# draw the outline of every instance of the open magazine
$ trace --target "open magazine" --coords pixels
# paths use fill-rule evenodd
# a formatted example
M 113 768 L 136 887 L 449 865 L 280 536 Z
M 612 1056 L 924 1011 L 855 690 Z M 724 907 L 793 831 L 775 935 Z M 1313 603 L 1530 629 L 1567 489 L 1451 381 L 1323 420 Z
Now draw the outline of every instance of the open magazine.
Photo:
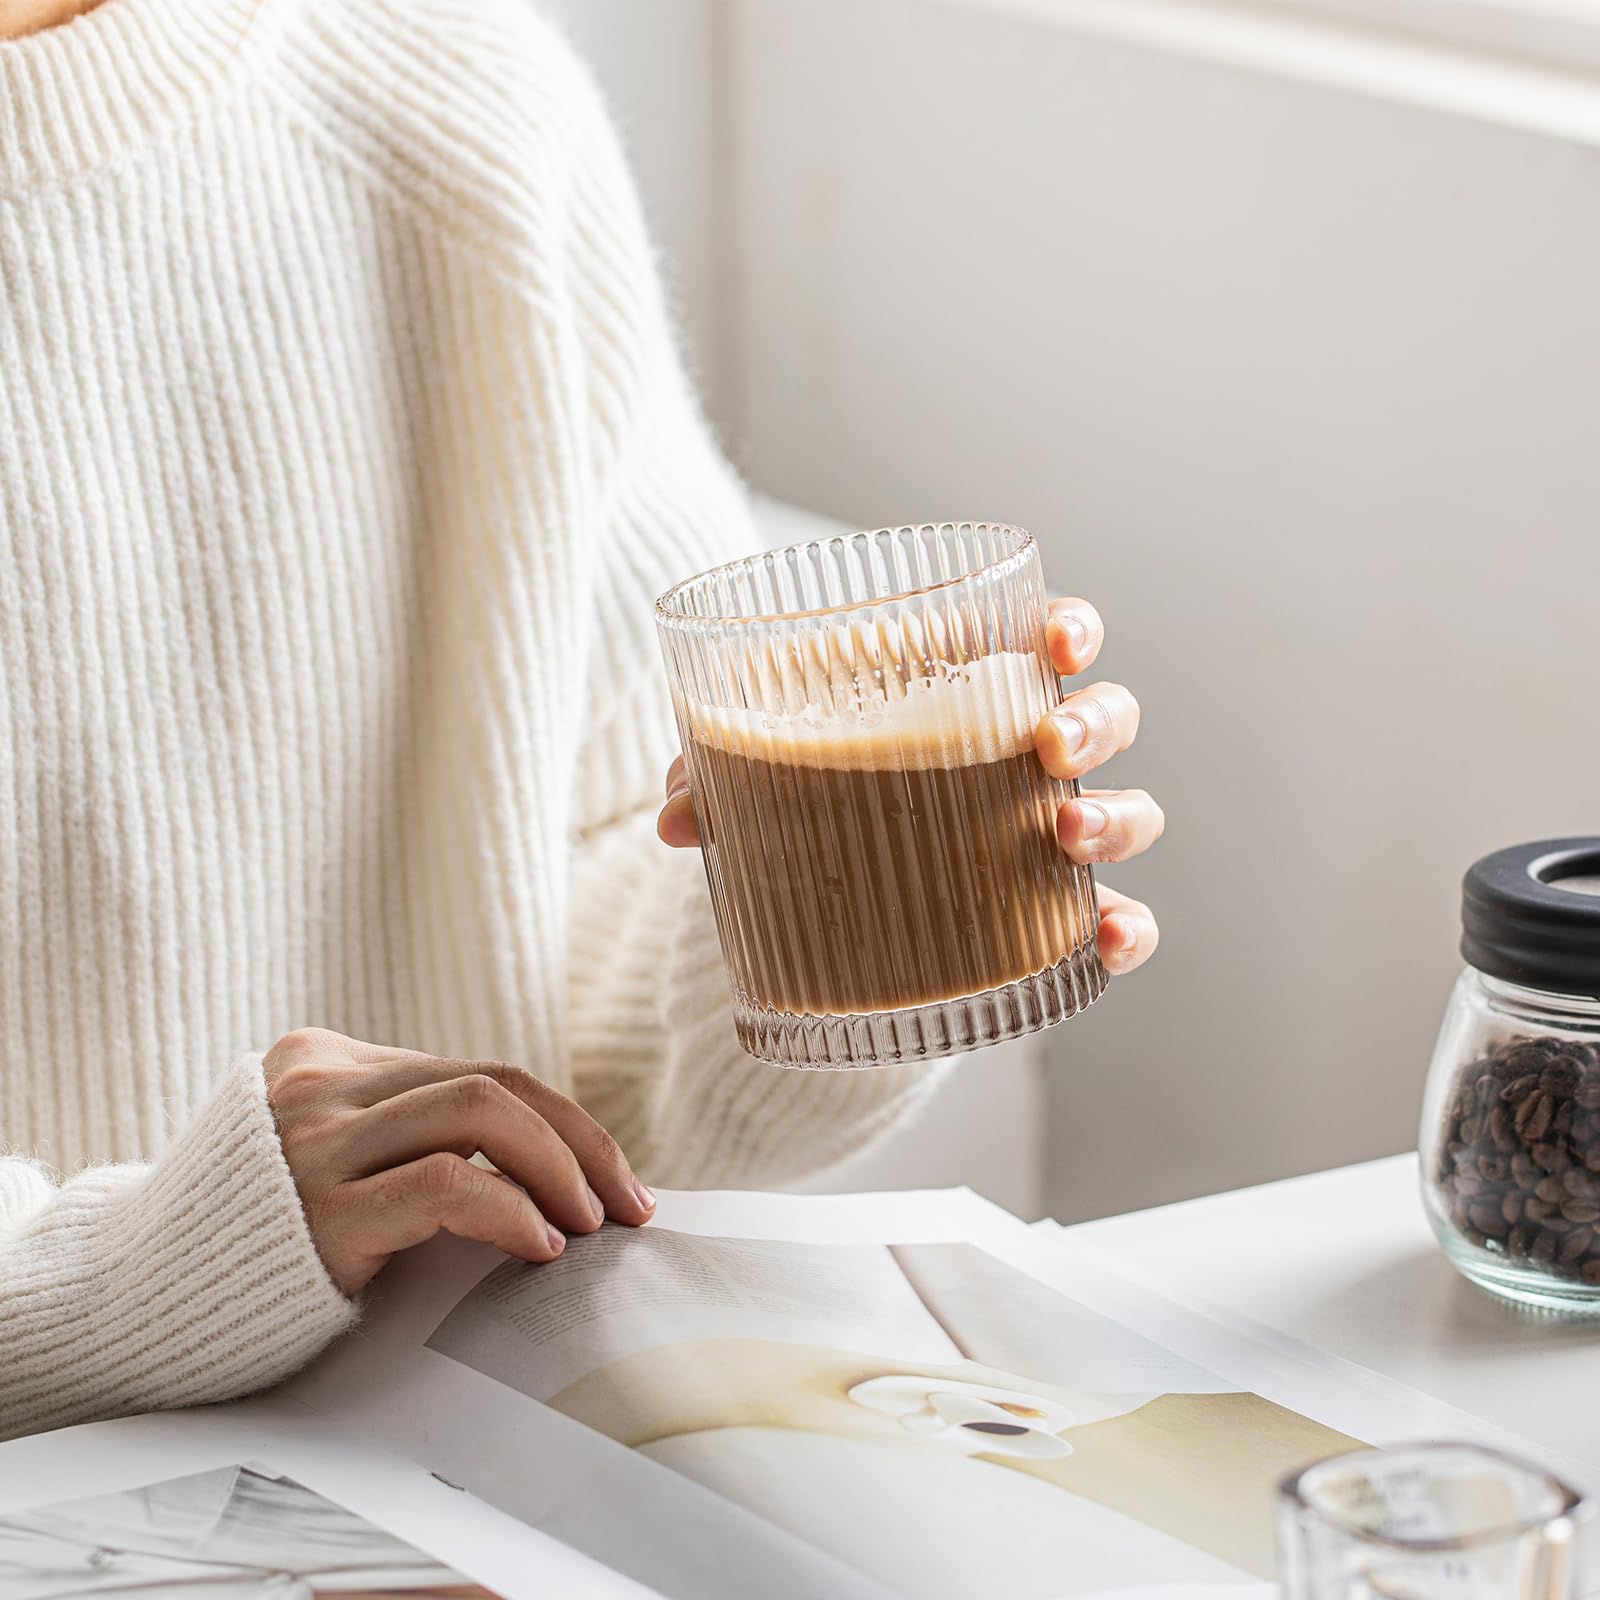
M 101 1594 L 542 1596 L 623 1595 L 1054 1600 L 1078 1595 L 1251 1597 L 1275 1594 L 1271 1504 L 1278 1480 L 1311 1461 L 1365 1443 L 1444 1435 L 1518 1447 L 1501 1433 L 1388 1381 L 1243 1325 L 1227 1325 L 1167 1301 L 964 1191 L 874 1196 L 664 1195 L 655 1224 L 574 1238 L 557 1262 L 536 1267 L 448 1238 L 401 1258 L 384 1276 L 362 1327 L 288 1386 L 254 1401 L 82 1427 L 0 1446 L 0 1594 L 14 1600 Z M 1581 1487 L 1600 1487 L 1596 1463 L 1548 1463 Z

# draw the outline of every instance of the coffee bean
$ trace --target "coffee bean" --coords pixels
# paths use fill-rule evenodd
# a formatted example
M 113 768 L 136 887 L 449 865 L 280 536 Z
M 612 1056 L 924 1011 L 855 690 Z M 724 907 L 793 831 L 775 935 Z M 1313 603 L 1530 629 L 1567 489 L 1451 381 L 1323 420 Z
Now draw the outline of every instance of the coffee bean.
M 1496 1104 L 1489 1113 L 1486 1128 L 1497 1152 L 1505 1153 L 1510 1151 L 1516 1143 L 1516 1135 L 1512 1122 L 1511 1115 L 1503 1104 Z
M 1559 1174 L 1572 1164 L 1570 1157 L 1561 1145 L 1547 1141 L 1533 1146 L 1529 1152 L 1534 1163 L 1547 1173 Z
M 1506 1237 L 1506 1248 L 1511 1255 L 1526 1256 L 1530 1250 L 1532 1238 L 1532 1230 L 1526 1226 L 1520 1225 L 1513 1228 Z
M 1505 1059 L 1509 1070 L 1518 1074 L 1530 1074 L 1536 1078 L 1545 1065 L 1545 1057 L 1538 1041 L 1526 1039 L 1512 1040 L 1512 1045 Z
M 1538 1202 L 1531 1198 L 1525 1202 L 1520 1194 L 1514 1191 L 1506 1193 L 1501 1202 L 1501 1213 L 1507 1223 L 1515 1223 L 1524 1212 L 1524 1204 L 1530 1207 Z
M 1585 1261 L 1581 1270 L 1581 1275 L 1585 1281 L 1592 1285 L 1600 1285 L 1600 1258 L 1592 1258 Z
M 1573 1167 L 1562 1174 L 1561 1183 L 1566 1192 L 1573 1195 L 1588 1198 L 1600 1196 L 1600 1181 L 1585 1168 Z
M 1555 1213 L 1556 1205 L 1535 1195 L 1526 1197 L 1521 1203 L 1521 1214 L 1531 1221 L 1542 1221 Z M 1512 1216 L 1507 1216 L 1508 1221 L 1517 1220 Z
M 1540 1142 L 1549 1128 L 1554 1110 L 1554 1100 L 1548 1092 L 1541 1090 L 1532 1100 L 1532 1109 L 1519 1130 L 1526 1144 L 1533 1147 Z M 1468 1138 L 1464 1130 L 1464 1124 L 1462 1138 Z
M 1540 1087 L 1558 1100 L 1569 1099 L 1577 1084 L 1579 1075 L 1577 1069 L 1566 1059 L 1560 1058 L 1545 1067 L 1540 1076 Z
M 1561 1214 L 1569 1221 L 1590 1224 L 1600 1221 L 1600 1205 L 1591 1200 L 1574 1198 L 1566 1200 L 1560 1207 Z
M 1483 1155 L 1478 1162 L 1478 1174 L 1484 1181 L 1494 1183 L 1505 1183 L 1510 1175 L 1510 1163 L 1506 1156 L 1496 1151 Z
M 1574 1101 L 1582 1109 L 1589 1112 L 1600 1110 L 1600 1074 L 1591 1072 L 1582 1079 L 1574 1091 Z
M 1563 1263 L 1573 1263 L 1584 1254 L 1592 1237 L 1586 1230 L 1575 1229 L 1566 1234 L 1557 1252 L 1558 1260 Z
M 1517 1077 L 1505 1085 L 1500 1096 L 1503 1103 L 1519 1102 L 1525 1098 L 1529 1092 L 1537 1086 L 1539 1079 L 1538 1074 L 1528 1073 Z
M 1477 1105 L 1486 1110 L 1498 1100 L 1501 1085 L 1499 1080 L 1491 1073 L 1486 1073 L 1479 1077 L 1475 1086 L 1475 1094 Z
M 1552 1205 L 1558 1204 L 1567 1194 L 1562 1179 L 1552 1173 L 1544 1177 L 1537 1185 L 1534 1192 L 1540 1200 Z
M 1498 1205 L 1486 1200 L 1479 1200 L 1468 1204 L 1468 1215 L 1474 1225 L 1486 1234 L 1497 1235 L 1505 1233 L 1505 1220 Z
M 1559 1242 L 1557 1235 L 1542 1229 L 1534 1240 L 1530 1253 L 1532 1259 L 1544 1263 L 1551 1263 L 1555 1258 Z

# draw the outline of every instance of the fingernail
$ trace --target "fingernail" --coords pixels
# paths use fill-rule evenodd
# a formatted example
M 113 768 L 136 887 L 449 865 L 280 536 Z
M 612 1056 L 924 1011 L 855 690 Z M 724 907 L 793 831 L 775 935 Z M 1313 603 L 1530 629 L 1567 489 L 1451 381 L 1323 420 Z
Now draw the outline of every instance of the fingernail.
M 654 1208 L 657 1202 L 654 1194 L 642 1181 L 635 1179 L 633 1185 L 634 1191 L 641 1204 L 648 1210 Z
M 589 1186 L 588 1195 L 591 1211 L 597 1222 L 603 1222 L 605 1218 L 605 1210 L 603 1202 L 593 1188 Z
M 689 795 L 691 785 L 686 777 L 674 782 L 668 791 L 667 798 L 668 803 Z
M 549 1247 L 553 1253 L 560 1253 L 563 1249 L 566 1242 L 565 1235 L 552 1225 L 547 1225 L 547 1235 Z
M 1086 839 L 1097 837 L 1104 831 L 1108 823 L 1108 814 L 1104 807 L 1095 802 L 1082 801 L 1078 803 L 1079 829 L 1079 838 Z
M 1064 753 L 1070 755 L 1076 752 L 1084 742 L 1087 732 L 1086 726 L 1081 718 L 1074 714 L 1056 714 L 1054 722 Z
M 1069 613 L 1060 619 L 1061 625 L 1069 640 L 1075 658 L 1081 658 L 1086 650 L 1088 639 L 1087 628 L 1082 619 L 1075 614 Z

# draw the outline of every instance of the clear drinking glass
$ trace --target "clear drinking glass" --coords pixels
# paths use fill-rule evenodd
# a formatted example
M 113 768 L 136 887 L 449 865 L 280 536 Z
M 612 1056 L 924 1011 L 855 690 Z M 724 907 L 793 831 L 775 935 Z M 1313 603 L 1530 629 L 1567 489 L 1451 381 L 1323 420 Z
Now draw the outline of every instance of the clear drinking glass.
M 1046 597 L 1037 549 L 1027 532 L 995 523 L 945 523 L 850 534 L 749 557 L 679 583 L 658 601 L 657 616 L 742 1046 L 756 1057 L 794 1067 L 864 1066 L 943 1056 L 1032 1032 L 1077 1013 L 1100 995 L 1107 980 L 1094 948 L 1098 914 L 1091 871 L 1072 864 L 1055 842 L 1055 812 L 1077 786 L 1049 778 L 1034 756 L 1035 725 L 1063 695 L 1044 643 Z
M 1534 1465 L 1502 1452 L 1471 1444 L 1445 1442 L 1356 1451 L 1319 1463 L 1285 1482 L 1280 1491 L 1278 1513 L 1280 1573 L 1285 1600 L 1576 1600 L 1581 1591 L 1581 1542 L 1590 1507 L 1576 1492 Z

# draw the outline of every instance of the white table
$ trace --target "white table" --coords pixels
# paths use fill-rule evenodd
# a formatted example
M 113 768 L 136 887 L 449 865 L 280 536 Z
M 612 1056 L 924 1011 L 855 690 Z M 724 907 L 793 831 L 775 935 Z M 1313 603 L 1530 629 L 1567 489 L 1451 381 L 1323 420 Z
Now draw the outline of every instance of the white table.
M 1421 1212 L 1414 1156 L 1403 1156 L 1080 1225 L 1067 1230 L 1068 1236 L 1163 1289 L 1217 1305 L 1407 1384 L 1556 1451 L 1600 1464 L 1600 1320 L 1582 1321 L 1524 1313 L 1473 1288 L 1447 1264 Z

